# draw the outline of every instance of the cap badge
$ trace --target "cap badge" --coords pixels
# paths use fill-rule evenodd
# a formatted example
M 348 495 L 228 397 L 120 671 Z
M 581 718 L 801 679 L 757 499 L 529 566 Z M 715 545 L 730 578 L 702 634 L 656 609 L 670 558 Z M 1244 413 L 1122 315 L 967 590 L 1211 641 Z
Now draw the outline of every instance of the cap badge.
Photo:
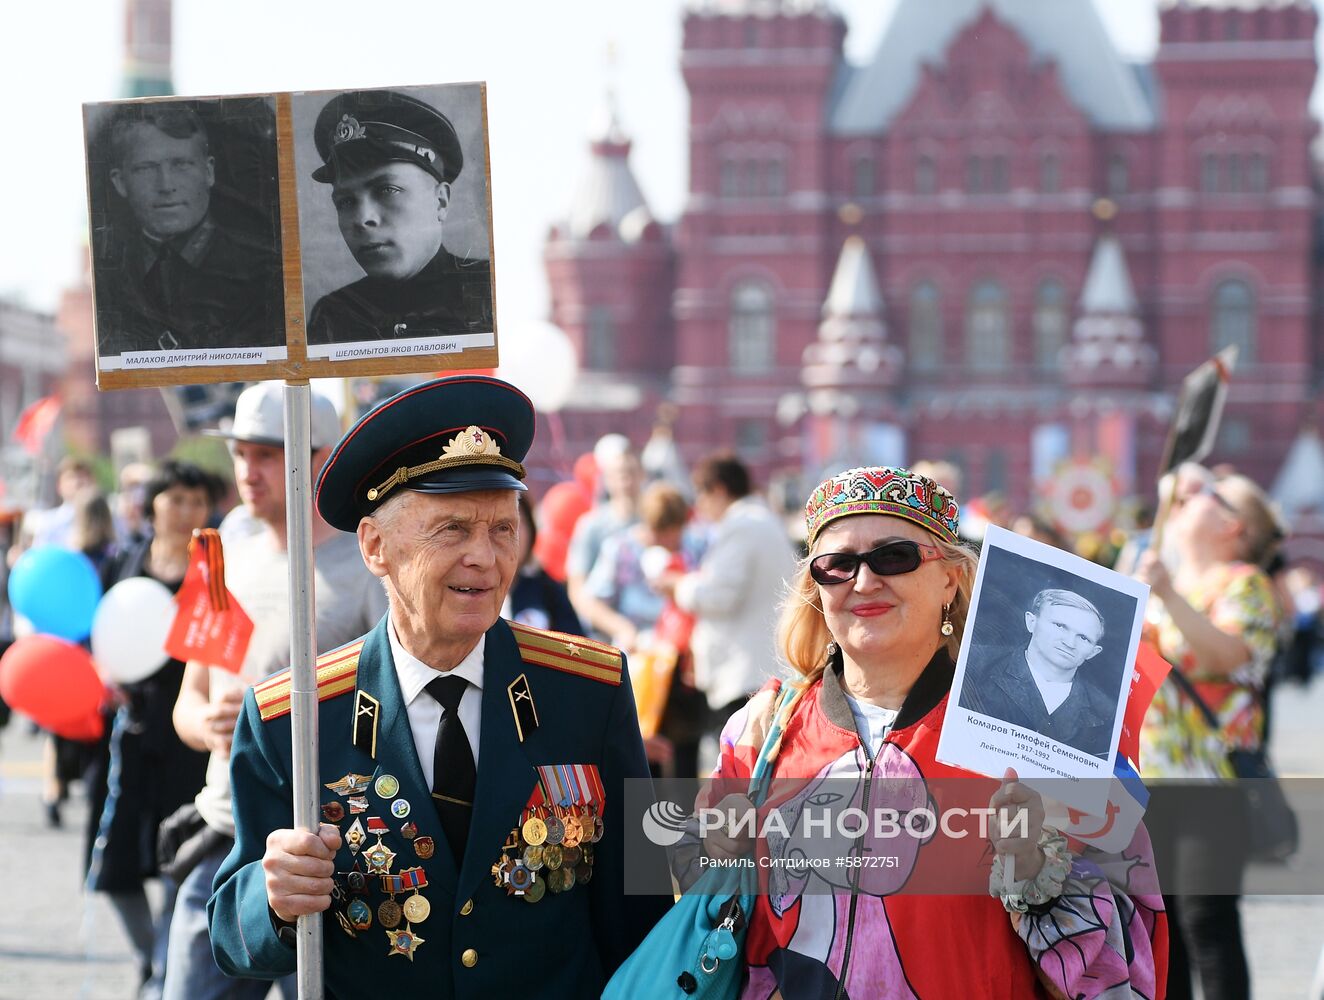
M 501 456 L 500 448 L 487 432 L 476 426 L 472 425 L 453 438 L 444 446 L 441 457 L 450 457 L 484 455 Z
M 343 114 L 332 135 L 332 142 L 337 145 L 348 141 L 362 139 L 366 137 L 366 129 L 358 120 L 348 114 Z

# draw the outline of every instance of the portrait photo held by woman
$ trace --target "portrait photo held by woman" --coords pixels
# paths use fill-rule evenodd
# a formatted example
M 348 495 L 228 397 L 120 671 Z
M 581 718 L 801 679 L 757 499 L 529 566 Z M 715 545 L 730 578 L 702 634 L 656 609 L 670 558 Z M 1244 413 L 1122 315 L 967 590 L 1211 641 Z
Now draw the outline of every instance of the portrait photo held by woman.
M 1041 793 L 1092 815 L 1104 817 L 1141 632 L 1147 588 L 1141 583 L 1074 554 L 991 525 L 983 539 L 964 642 L 958 656 L 952 704 L 945 722 L 938 759 L 993 777 L 1011 766 Z
M 1159 552 L 1151 549 L 1140 555 L 1135 576 L 1151 587 L 1146 636 L 1189 685 L 1170 679 L 1159 687 L 1139 734 L 1141 773 L 1145 779 L 1168 779 L 1155 786 L 1148 814 L 1173 929 L 1168 996 L 1188 998 L 1197 979 L 1207 1000 L 1249 996 L 1249 975 L 1240 919 L 1238 891 L 1248 852 L 1249 816 L 1243 789 L 1237 786 L 1230 755 L 1263 749 L 1265 709 L 1264 688 L 1276 647 L 1281 611 L 1271 582 L 1263 568 L 1276 553 L 1285 533 L 1279 514 L 1263 491 L 1243 475 L 1216 477 L 1203 467 L 1187 464 L 1175 470 L 1174 498 Z M 1218 726 L 1214 726 L 1193 696 L 1200 698 Z
M 1007 829 L 992 823 L 984 836 L 877 839 L 874 822 L 846 847 L 842 865 L 794 870 L 781 862 L 813 853 L 808 824 L 776 836 L 731 824 L 704 827 L 705 807 L 696 810 L 674 857 L 682 887 L 689 888 L 705 867 L 755 857 L 762 881 L 747 918 L 740 997 L 906 997 L 1161 996 L 1168 926 L 1154 882 L 1147 832 L 1138 825 L 1122 863 L 1045 825 L 1045 801 L 1010 769 L 995 781 L 937 762 L 936 752 L 969 609 L 976 559 L 959 538 L 959 505 L 943 486 L 903 468 L 875 467 L 845 470 L 815 488 L 805 508 L 808 556 L 800 563 L 781 612 L 777 641 L 792 678 L 770 682 L 727 722 L 706 805 L 737 816 L 751 805 L 741 793 L 726 794 L 719 782 L 748 783 L 781 691 L 788 685 L 802 690 L 783 725 L 765 808 L 799 808 L 834 798 L 870 816 L 883 809 L 943 808 L 949 788 L 960 783 L 982 795 L 981 805 L 1021 817 Z M 862 863 L 887 854 L 886 866 Z

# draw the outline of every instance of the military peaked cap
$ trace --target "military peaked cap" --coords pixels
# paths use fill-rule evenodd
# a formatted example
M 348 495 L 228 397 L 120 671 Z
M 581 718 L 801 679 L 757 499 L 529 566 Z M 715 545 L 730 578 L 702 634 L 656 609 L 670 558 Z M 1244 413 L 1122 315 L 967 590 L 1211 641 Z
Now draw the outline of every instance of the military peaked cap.
M 336 445 L 321 472 L 315 491 L 316 509 L 327 522 L 343 531 L 355 531 L 361 518 L 374 512 L 384 501 L 402 489 L 425 493 L 457 493 L 484 490 L 525 490 L 523 461 L 533 441 L 536 416 L 531 402 L 520 390 L 502 380 L 477 374 L 439 378 L 407 389 L 384 401 L 360 418 Z
M 407 95 L 390 90 L 348 91 L 336 96 L 319 113 L 314 128 L 315 145 L 325 163 L 311 174 L 315 181 L 334 183 L 338 167 L 365 169 L 377 164 L 394 161 L 414 163 L 444 182 L 453 182 L 463 167 L 463 157 L 457 133 L 449 119 L 434 107 Z

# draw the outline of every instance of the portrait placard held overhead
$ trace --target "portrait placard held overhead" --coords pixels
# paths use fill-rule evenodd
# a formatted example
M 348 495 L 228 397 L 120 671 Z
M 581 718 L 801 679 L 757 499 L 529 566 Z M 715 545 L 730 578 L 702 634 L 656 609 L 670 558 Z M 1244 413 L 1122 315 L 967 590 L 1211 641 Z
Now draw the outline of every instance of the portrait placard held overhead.
M 341 361 L 393 355 L 451 354 L 495 345 L 484 93 L 480 83 L 399 89 L 294 94 L 291 107 L 299 190 L 302 267 L 309 358 Z
M 99 383 L 103 384 L 172 384 L 180 379 L 160 369 L 257 365 L 286 358 L 277 165 L 275 101 L 266 95 L 217 99 L 127 101 L 84 106 Z M 123 373 L 122 379 L 104 378 L 106 373 Z

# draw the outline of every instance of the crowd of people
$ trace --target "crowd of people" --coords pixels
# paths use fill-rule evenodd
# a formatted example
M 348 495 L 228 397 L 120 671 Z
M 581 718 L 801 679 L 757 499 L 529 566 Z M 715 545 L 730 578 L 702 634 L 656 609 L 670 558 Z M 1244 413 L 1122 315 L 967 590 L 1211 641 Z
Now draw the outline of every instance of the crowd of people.
M 465 725 L 479 779 L 453 801 L 483 795 L 482 765 L 499 751 L 475 734 L 503 634 L 492 629 L 499 610 L 525 663 L 546 632 L 573 637 L 565 674 L 610 674 L 614 649 L 624 651 L 635 704 L 617 738 L 624 757 L 601 760 L 602 774 L 632 774 L 631 742 L 639 735 L 648 774 L 746 779 L 783 686 L 803 688 L 776 767 L 778 776 L 808 777 L 822 768 L 860 777 L 894 757 L 916 760 L 925 775 L 944 772 L 933 757 L 965 623 L 978 548 L 961 530 L 958 471 L 938 465 L 838 471 L 809 496 L 802 523 L 768 506 L 745 463 L 728 451 L 699 456 L 687 473 L 674 459 L 649 463 L 619 434 L 594 449 L 589 508 L 572 524 L 563 568 L 539 562 L 540 510 L 523 488 L 517 427 L 496 444 L 486 428 L 474 475 L 406 463 L 404 487 L 380 477 L 414 506 L 336 497 L 334 489 L 376 481 L 379 472 L 342 432 L 334 406 L 314 393 L 312 475 L 322 483 L 313 530 L 318 653 L 364 640 L 395 663 L 425 787 L 442 800 L 443 730 L 454 712 Z M 9 566 L 27 549 L 51 544 L 81 552 L 96 566 L 105 587 L 140 576 L 179 590 L 195 530 L 220 525 L 230 590 L 256 625 L 239 674 L 173 658 L 142 682 L 107 687 L 105 738 L 93 745 L 51 738 L 44 798 L 48 823 L 58 825 L 71 781 L 82 780 L 90 807 L 86 835 L 86 888 L 109 897 L 142 966 L 142 997 L 264 997 L 273 977 L 293 996 L 281 930 L 300 914 L 338 905 L 347 935 L 371 923 L 323 864 L 341 850 L 351 830 L 306 839 L 241 804 L 240 775 L 261 785 L 268 714 L 262 683 L 289 664 L 284 432 L 280 386 L 262 383 L 243 393 L 226 436 L 239 505 L 226 513 L 224 480 L 184 460 L 125 468 L 111 497 L 99 492 L 89 464 L 69 459 L 58 470 L 58 506 L 3 523 Z M 1038 796 L 1010 772 L 999 786 L 998 802 L 1030 808 L 1032 829 L 993 848 L 1013 860 L 1017 883 L 985 897 L 914 897 L 849 893 L 794 907 L 764 895 L 750 914 L 744 996 L 819 997 L 838 984 L 859 997 L 884 980 L 916 996 L 1093 994 L 1128 983 L 1138 995 L 1217 998 L 1250 996 L 1236 895 L 1152 894 L 1117 883 L 1083 853 L 1063 872 L 1064 838 L 1045 824 Z M 1235 836 L 1245 837 L 1245 810 L 1226 760 L 1229 750 L 1260 748 L 1268 737 L 1267 693 L 1272 682 L 1310 680 L 1319 636 L 1320 582 L 1306 567 L 1282 565 L 1283 524 L 1262 489 L 1232 470 L 1185 466 L 1177 472 L 1163 537 L 1124 552 L 1121 568 L 1151 586 L 1147 636 L 1213 709 L 1220 727 L 1212 730 L 1180 686 L 1161 686 L 1142 728 L 1141 775 L 1218 783 Z M 1142 827 L 1132 848 L 1180 886 L 1199 885 L 1202 867 L 1226 865 L 1225 841 L 1181 822 L 1181 796 L 1156 797 L 1151 820 L 1182 835 L 1151 847 Z M 437 537 L 418 504 L 459 519 L 467 540 L 482 526 L 493 575 L 461 561 L 444 593 L 433 594 L 418 552 Z M 265 868 L 273 960 L 229 948 L 207 921 L 210 897 L 245 930 L 248 864 Z M 419 654 L 439 611 L 479 623 L 461 632 L 448 669 Z M 480 668 L 460 702 L 422 697 L 430 667 L 464 674 L 476 640 Z M 588 969 L 604 979 L 639 937 L 627 937 L 641 912 L 629 910 Z M 501 417 L 470 421 L 465 407 L 489 406 L 487 397 L 432 384 L 460 426 L 502 427 Z M 516 703 L 527 674 L 510 682 L 510 708 L 522 726 L 554 731 L 552 694 L 528 717 Z M 689 846 L 709 857 L 740 857 L 752 844 L 720 832 Z M 1051 545 L 1070 544 L 1052 524 L 1028 514 L 1008 526 Z M 414 431 L 373 411 L 365 426 L 386 445 Z M 1086 898 L 1109 919 L 1085 931 L 1061 903 Z M 439 806 L 445 836 L 463 873 L 464 840 Z M 397 817 L 409 816 L 410 803 L 379 783 L 373 786 Z M 153 914 L 143 884 L 156 877 L 165 885 L 163 909 Z M 380 918 L 397 955 L 419 948 Z M 345 762 L 350 791 L 371 760 Z M 333 825 L 350 818 L 335 799 L 322 807 Z M 599 885 L 619 859 L 598 850 Z M 434 847 L 415 829 L 414 852 L 427 859 Z M 412 692 L 401 660 L 422 664 Z M 593 819 L 588 800 L 560 815 Z M 846 950 L 819 947 L 841 931 Z M 543 844 L 524 826 L 522 850 Z

